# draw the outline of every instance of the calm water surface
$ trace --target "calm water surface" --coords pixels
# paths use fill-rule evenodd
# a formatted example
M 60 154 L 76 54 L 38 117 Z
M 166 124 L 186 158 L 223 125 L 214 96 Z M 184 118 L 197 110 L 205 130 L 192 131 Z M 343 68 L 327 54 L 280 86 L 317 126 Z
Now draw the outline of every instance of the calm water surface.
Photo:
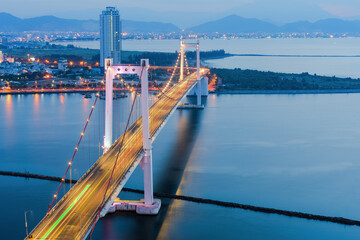
M 304 55 L 343 56 L 351 56 L 360 55 L 360 38 L 346 38 L 342 39 L 239 39 L 223 40 L 219 39 L 213 40 L 200 40 L 201 50 L 206 51 L 224 49 L 226 52 L 234 54 L 252 54 L 275 55 Z M 224 68 L 233 68 L 252 69 L 264 71 L 270 71 L 292 73 L 298 73 L 307 72 L 320 75 L 346 77 L 360 78 L 360 57 L 284 57 L 236 56 L 231 58 L 209 60 L 205 62 L 211 67 Z M 179 40 L 124 40 L 122 49 L 130 51 L 143 51 L 172 52 L 179 51 Z M 74 45 L 87 48 L 98 49 L 100 45 L 98 41 L 84 41 L 82 42 L 61 42 L 58 44 L 74 44 Z
M 156 140 L 154 146 L 154 191 L 194 196 L 324 215 L 345 217 L 360 220 L 360 107 L 360 94 L 323 94 L 318 95 L 211 95 L 207 98 L 205 110 L 176 111 Z M 163 205 L 159 215 L 154 217 L 139 217 L 132 213 L 119 213 L 108 215 L 98 223 L 95 233 L 95 239 L 305 239 L 360 239 L 360 228 L 251 212 L 208 205 L 162 199 Z M 0 96 L 0 170 L 26 171 L 57 176 L 61 176 L 72 153 L 94 99 L 87 100 L 78 94 L 35 95 Z M 58 184 L 47 181 L 0 176 L 1 207 L 0 232 L 2 239 L 21 239 L 25 236 L 24 211 L 33 210 L 28 219 L 30 229 L 42 218 Z M 100 111 L 95 111 L 95 117 L 89 128 L 90 136 L 85 137 L 85 144 L 74 164 L 74 176 L 81 174 L 97 158 L 99 146 L 90 139 L 99 139 L 98 124 L 101 120 L 104 101 L 100 101 Z M 142 173 L 139 167 L 128 182 L 127 187 L 142 189 Z M 130 98 L 117 100 L 119 119 L 128 109 Z M 120 197 L 124 199 L 140 199 L 141 195 L 122 192 Z

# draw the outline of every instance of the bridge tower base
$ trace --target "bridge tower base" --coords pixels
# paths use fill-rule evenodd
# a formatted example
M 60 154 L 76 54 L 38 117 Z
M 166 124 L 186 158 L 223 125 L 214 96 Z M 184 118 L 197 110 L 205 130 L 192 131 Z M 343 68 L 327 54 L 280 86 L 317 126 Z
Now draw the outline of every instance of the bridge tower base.
M 159 199 L 154 199 L 153 204 L 149 205 L 145 204 L 144 199 L 142 199 L 139 201 L 131 201 L 121 200 L 117 198 L 109 209 L 108 213 L 112 213 L 118 211 L 134 211 L 138 214 L 141 215 L 157 215 L 161 207 L 161 200 Z

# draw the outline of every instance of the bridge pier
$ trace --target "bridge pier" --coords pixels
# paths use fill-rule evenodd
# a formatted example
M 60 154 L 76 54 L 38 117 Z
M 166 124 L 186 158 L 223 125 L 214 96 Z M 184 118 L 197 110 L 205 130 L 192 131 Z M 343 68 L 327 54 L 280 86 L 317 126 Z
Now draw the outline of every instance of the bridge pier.
M 109 209 L 108 213 L 113 213 L 117 211 L 135 211 L 137 214 L 142 215 L 157 215 L 161 206 L 161 202 L 159 199 L 155 199 L 152 205 L 145 205 L 144 203 L 144 199 L 143 199 L 139 201 L 131 201 L 121 200 L 117 198 Z
M 153 200 L 153 185 L 152 162 L 152 145 L 150 137 L 149 126 L 149 116 L 148 93 L 148 67 L 149 63 L 148 59 L 141 59 L 141 65 L 144 69 L 143 68 L 143 73 L 141 77 L 141 95 L 142 113 L 143 135 L 143 148 L 145 153 L 143 158 L 140 164 L 143 168 L 144 176 L 144 192 L 145 204 L 152 204 Z
M 180 75 L 179 80 L 182 81 L 183 81 L 184 77 L 184 65 L 185 49 L 186 45 L 185 45 L 183 40 L 182 39 L 181 37 L 180 48 Z
M 144 176 L 144 204 L 136 204 L 136 212 L 140 214 L 157 214 L 160 208 L 161 204 L 161 200 L 154 201 L 153 196 L 153 181 L 152 158 L 152 144 L 150 136 L 149 123 L 149 115 L 148 92 L 148 79 L 149 59 L 141 59 L 141 65 L 144 69 L 141 78 L 141 92 L 142 112 L 143 134 L 143 146 L 145 154 L 140 164 L 143 168 Z
M 106 153 L 113 143 L 112 139 L 113 129 L 113 82 L 114 76 L 112 67 L 113 65 L 113 60 L 111 59 L 105 59 L 106 77 L 106 95 L 105 100 L 106 104 L 105 109 L 105 126 L 104 147 L 104 153 Z
M 199 45 L 199 41 L 198 39 L 196 46 L 197 69 L 197 87 L 196 85 L 197 91 L 196 93 L 197 97 L 197 106 L 201 106 L 201 86 L 200 69 L 200 54 Z

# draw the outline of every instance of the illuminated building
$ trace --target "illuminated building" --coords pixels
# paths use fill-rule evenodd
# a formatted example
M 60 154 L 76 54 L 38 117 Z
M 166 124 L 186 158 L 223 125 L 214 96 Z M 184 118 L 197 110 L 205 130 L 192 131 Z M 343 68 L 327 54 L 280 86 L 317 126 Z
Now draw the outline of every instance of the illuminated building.
M 1 38 L 1 41 L 2 45 L 7 45 L 8 43 L 8 39 L 6 37 L 2 37 L 4 38 Z
M 14 63 L 15 62 L 15 58 L 9 57 L 7 57 L 6 60 L 8 63 Z
M 60 59 L 58 63 L 58 70 L 61 71 L 66 71 L 68 66 L 68 61 L 65 59 Z
M 112 58 L 114 64 L 121 64 L 121 23 L 119 11 L 114 7 L 107 7 L 100 16 L 100 63 L 101 67 L 104 67 L 104 59 L 108 58 Z

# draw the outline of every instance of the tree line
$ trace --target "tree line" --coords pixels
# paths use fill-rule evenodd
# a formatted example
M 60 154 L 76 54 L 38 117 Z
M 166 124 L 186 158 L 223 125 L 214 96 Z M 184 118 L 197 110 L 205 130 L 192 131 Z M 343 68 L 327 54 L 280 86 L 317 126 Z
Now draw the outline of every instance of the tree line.
M 210 71 L 216 74 L 222 81 L 223 86 L 218 89 L 223 90 L 330 90 L 353 89 L 360 89 L 360 79 L 345 78 L 320 76 L 316 75 L 317 74 L 312 75 L 308 73 L 296 74 L 292 74 L 269 72 L 253 70 L 243 70 L 239 68 L 233 69 L 217 69 L 215 68 Z

